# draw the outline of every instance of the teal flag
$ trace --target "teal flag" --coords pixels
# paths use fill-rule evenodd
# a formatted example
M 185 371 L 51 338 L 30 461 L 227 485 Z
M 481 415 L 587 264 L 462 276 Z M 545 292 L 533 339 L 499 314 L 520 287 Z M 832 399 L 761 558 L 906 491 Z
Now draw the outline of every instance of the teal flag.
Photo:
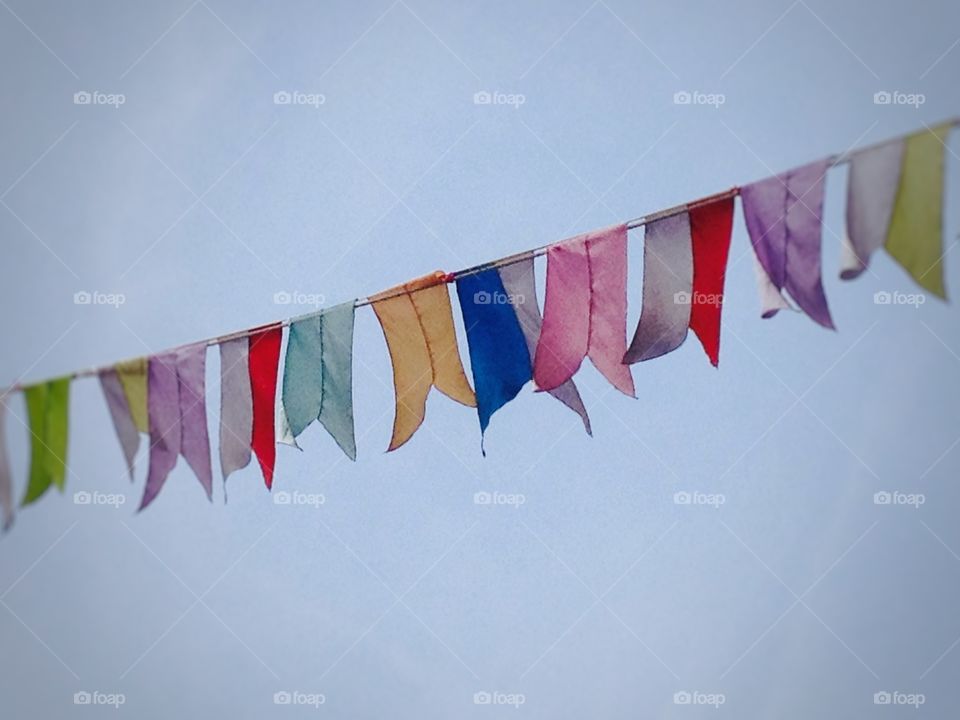
M 297 437 L 317 418 L 349 458 L 355 461 L 356 452 L 352 400 L 352 351 L 355 309 L 353 301 L 333 307 L 316 315 L 291 323 L 285 359 L 282 393 L 283 410 L 292 436 Z

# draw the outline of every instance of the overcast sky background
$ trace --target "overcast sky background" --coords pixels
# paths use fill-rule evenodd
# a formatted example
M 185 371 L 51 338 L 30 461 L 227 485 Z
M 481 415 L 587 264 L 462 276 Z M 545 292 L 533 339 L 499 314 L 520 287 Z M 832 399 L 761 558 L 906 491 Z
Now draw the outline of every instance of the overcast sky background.
M 111 715 L 112 707 L 74 707 L 75 692 L 124 693 L 122 712 L 139 718 L 384 717 L 946 717 L 960 705 L 954 680 L 960 670 L 960 528 L 959 524 L 960 332 L 957 309 L 930 298 L 920 307 L 875 305 L 876 291 L 917 292 L 909 278 L 884 255 L 855 283 L 836 279 L 847 172 L 839 167 L 827 178 L 824 281 L 838 333 L 825 331 L 800 314 L 760 320 L 748 240 L 738 205 L 727 285 L 720 369 L 714 371 L 692 335 L 678 352 L 633 368 L 638 400 L 617 394 L 588 363 L 576 377 L 595 428 L 590 440 L 572 412 L 530 389 L 494 416 L 481 458 L 476 414 L 433 392 L 424 425 L 406 447 L 386 455 L 394 406 L 389 357 L 370 308 L 357 311 L 354 360 L 358 461 L 351 464 L 317 424 L 302 435 L 303 452 L 279 447 L 275 491 L 323 494 L 323 506 L 273 504 L 255 464 L 230 477 L 228 505 L 218 481 L 212 505 L 182 459 L 152 507 L 136 516 L 147 460 L 131 486 L 98 383 L 90 378 L 72 384 L 68 488 L 24 510 L 0 544 L 0 697 L 6 718 Z M 0 381 L 32 380 L 161 349 L 312 310 L 273 302 L 277 292 L 319 295 L 333 305 L 438 269 L 452 270 L 627 219 L 957 115 L 960 10 L 954 2 L 788 2 L 438 2 L 35 2 L 4 0 L 0 4 L 0 238 L 0 302 L 5 336 Z M 20 498 L 26 478 L 28 446 L 21 398 L 12 398 L 7 434 Z M 631 233 L 629 333 L 640 313 L 642 231 Z M 945 243 L 957 240 L 960 194 L 957 156 L 949 157 Z M 219 356 L 208 353 L 207 409 L 215 457 L 218 449 Z M 123 507 L 75 505 L 72 494 L 82 490 L 124 494 Z M 923 707 L 875 707 L 874 692 L 923 693 Z M 922 508 L 874 505 L 879 490 L 924 494 Z M 521 508 L 475 506 L 474 492 L 523 494 Z M 277 707 L 274 693 L 322 693 L 323 707 Z M 924 94 L 920 107 L 874 105 L 878 90 Z M 723 494 L 722 508 L 676 505 L 679 491 Z M 77 291 L 124 294 L 122 307 L 73 304 Z M 523 694 L 522 707 L 475 705 L 477 692 Z M 683 691 L 724 694 L 722 707 L 675 705 Z M 475 105 L 474 92 L 522 93 L 523 105 Z M 81 91 L 124 94 L 122 106 L 73 104 Z M 674 104 L 681 91 L 724 94 L 723 106 Z M 323 94 L 321 106 L 274 104 L 280 91 Z M 946 259 L 948 290 L 960 289 L 960 254 L 954 246 Z

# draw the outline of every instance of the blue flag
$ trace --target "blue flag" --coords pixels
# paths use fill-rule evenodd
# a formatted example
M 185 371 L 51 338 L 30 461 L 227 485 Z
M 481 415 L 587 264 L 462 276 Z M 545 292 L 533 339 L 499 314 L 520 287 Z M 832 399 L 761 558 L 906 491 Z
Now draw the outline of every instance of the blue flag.
M 458 296 L 465 325 L 481 430 L 485 431 L 493 413 L 515 397 L 525 383 L 532 379 L 532 368 L 526 342 L 513 305 L 514 298 L 508 296 L 498 271 L 491 269 L 458 278 L 456 282 Z

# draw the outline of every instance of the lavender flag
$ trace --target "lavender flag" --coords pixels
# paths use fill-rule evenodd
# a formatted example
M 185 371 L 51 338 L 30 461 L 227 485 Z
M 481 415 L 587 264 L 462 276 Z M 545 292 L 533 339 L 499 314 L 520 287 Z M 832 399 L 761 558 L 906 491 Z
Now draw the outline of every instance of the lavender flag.
M 827 158 L 741 188 L 744 217 L 755 253 L 769 281 L 778 292 L 786 289 L 794 301 L 811 319 L 825 327 L 834 328 L 821 281 L 821 235 L 825 177 L 831 161 Z M 777 309 L 766 305 L 764 315 L 768 317 L 776 313 Z

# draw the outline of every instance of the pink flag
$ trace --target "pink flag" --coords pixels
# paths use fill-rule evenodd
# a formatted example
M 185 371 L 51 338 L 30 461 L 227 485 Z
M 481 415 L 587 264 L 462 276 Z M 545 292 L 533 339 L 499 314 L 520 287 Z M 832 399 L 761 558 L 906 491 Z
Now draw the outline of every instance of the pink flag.
M 568 381 L 578 370 L 584 357 L 589 357 L 597 369 L 618 389 L 629 396 L 634 397 L 634 386 L 629 367 L 621 363 L 626 349 L 627 226 L 620 225 L 580 236 L 548 249 L 546 297 L 542 331 L 535 355 L 534 378 L 539 390 L 552 390 Z

